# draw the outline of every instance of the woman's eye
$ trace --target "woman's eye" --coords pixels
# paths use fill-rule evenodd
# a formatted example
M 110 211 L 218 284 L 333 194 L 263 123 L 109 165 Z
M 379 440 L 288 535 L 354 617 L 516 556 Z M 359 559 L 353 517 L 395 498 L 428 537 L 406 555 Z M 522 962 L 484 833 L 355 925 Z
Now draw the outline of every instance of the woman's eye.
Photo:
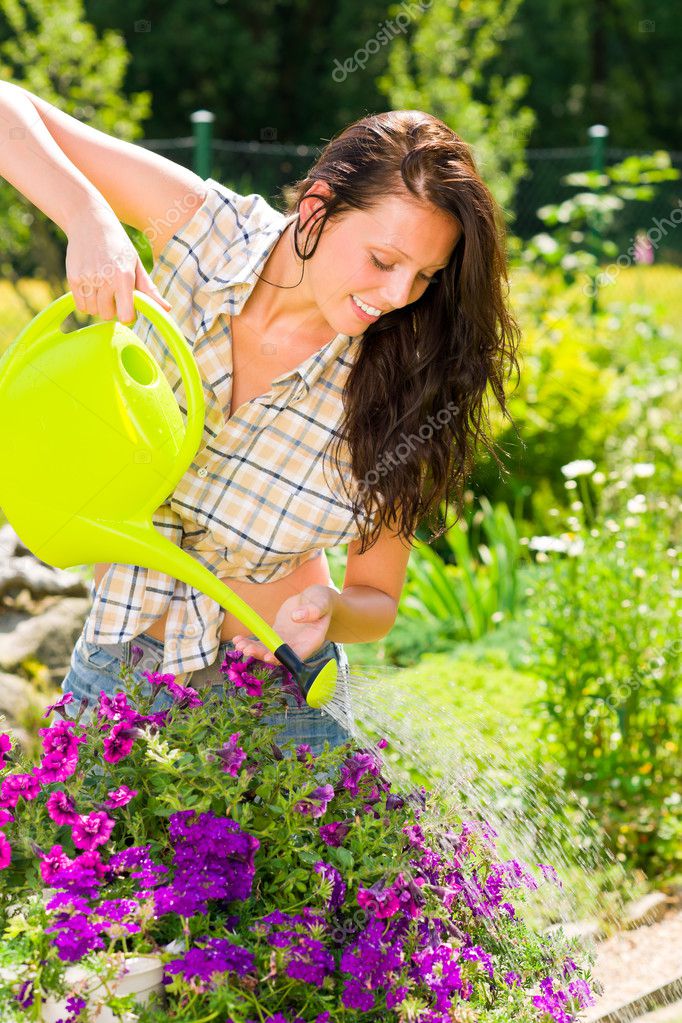
M 392 269 L 392 267 L 384 265 L 374 255 L 370 253 L 370 259 L 374 266 L 384 271 L 388 271 Z M 440 271 L 430 277 L 426 275 L 419 275 L 428 283 L 434 283 L 440 279 Z

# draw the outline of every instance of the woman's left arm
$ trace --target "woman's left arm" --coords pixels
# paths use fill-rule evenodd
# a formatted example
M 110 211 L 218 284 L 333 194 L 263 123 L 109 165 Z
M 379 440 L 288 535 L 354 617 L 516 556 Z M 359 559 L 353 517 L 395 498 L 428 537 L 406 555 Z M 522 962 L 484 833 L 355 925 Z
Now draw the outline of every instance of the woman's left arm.
M 348 547 L 348 556 L 342 592 L 328 586 L 314 584 L 283 602 L 273 626 L 283 640 L 304 660 L 325 642 L 352 643 L 372 642 L 388 634 L 394 623 L 412 546 L 384 525 L 374 545 L 359 555 L 360 541 L 352 541 Z M 276 664 L 276 658 L 254 637 L 234 636 L 234 646 L 245 654 Z

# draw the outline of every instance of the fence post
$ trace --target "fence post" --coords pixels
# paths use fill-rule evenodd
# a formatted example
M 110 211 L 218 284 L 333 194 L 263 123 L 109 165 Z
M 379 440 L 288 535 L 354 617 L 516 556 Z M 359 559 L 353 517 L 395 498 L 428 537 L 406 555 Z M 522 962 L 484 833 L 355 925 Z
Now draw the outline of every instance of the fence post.
M 593 124 L 588 129 L 588 136 L 590 141 L 591 169 L 603 175 L 605 162 L 605 141 L 609 133 L 608 127 L 601 124 Z M 601 215 L 595 210 L 591 218 L 590 228 L 592 236 L 593 250 L 598 263 L 601 248 L 600 243 L 600 234 L 602 226 Z M 599 272 L 600 272 L 598 264 L 593 275 L 591 303 L 591 313 L 593 321 L 598 309 Z M 601 192 L 602 186 L 597 184 L 596 191 Z
M 194 171 L 203 179 L 210 177 L 212 172 L 212 128 L 215 117 L 213 113 L 207 110 L 198 110 L 189 115 L 192 123 L 194 140 Z

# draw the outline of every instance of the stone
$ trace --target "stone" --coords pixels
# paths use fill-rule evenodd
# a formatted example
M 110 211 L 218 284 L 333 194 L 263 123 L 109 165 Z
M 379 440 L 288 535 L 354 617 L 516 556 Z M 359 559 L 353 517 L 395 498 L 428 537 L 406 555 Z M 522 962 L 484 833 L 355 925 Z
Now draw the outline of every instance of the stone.
M 9 633 L 0 633 L 0 670 L 16 673 L 23 661 L 30 659 L 39 661 L 49 669 L 51 682 L 59 686 L 68 669 L 74 646 L 92 606 L 90 597 L 68 597 L 57 601 L 42 614 L 25 616 Z
M 60 569 L 49 566 L 32 557 L 3 557 L 0 561 L 0 600 L 16 597 L 26 589 L 34 600 L 50 595 L 71 596 L 84 596 L 89 592 L 87 582 L 77 571 Z
M 628 930 L 658 922 L 663 918 L 669 905 L 675 901 L 664 893 L 659 891 L 653 891 L 627 904 L 624 914 L 624 927 Z

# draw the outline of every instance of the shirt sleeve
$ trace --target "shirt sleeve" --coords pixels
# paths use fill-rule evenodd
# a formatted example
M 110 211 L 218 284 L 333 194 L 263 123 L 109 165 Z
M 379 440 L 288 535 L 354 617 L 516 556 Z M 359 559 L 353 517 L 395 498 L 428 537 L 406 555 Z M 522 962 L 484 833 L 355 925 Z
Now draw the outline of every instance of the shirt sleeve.
M 150 276 L 162 295 L 172 305 L 169 313 L 193 349 L 202 336 L 209 330 L 224 299 L 221 291 L 242 268 L 252 235 L 263 218 L 266 202 L 259 194 L 243 195 L 209 177 L 205 182 L 206 194 L 201 205 L 190 218 L 167 242 L 154 264 Z M 155 358 L 174 392 L 182 409 L 186 408 L 181 374 L 164 340 L 154 326 L 143 316 L 138 316 L 133 329 Z

